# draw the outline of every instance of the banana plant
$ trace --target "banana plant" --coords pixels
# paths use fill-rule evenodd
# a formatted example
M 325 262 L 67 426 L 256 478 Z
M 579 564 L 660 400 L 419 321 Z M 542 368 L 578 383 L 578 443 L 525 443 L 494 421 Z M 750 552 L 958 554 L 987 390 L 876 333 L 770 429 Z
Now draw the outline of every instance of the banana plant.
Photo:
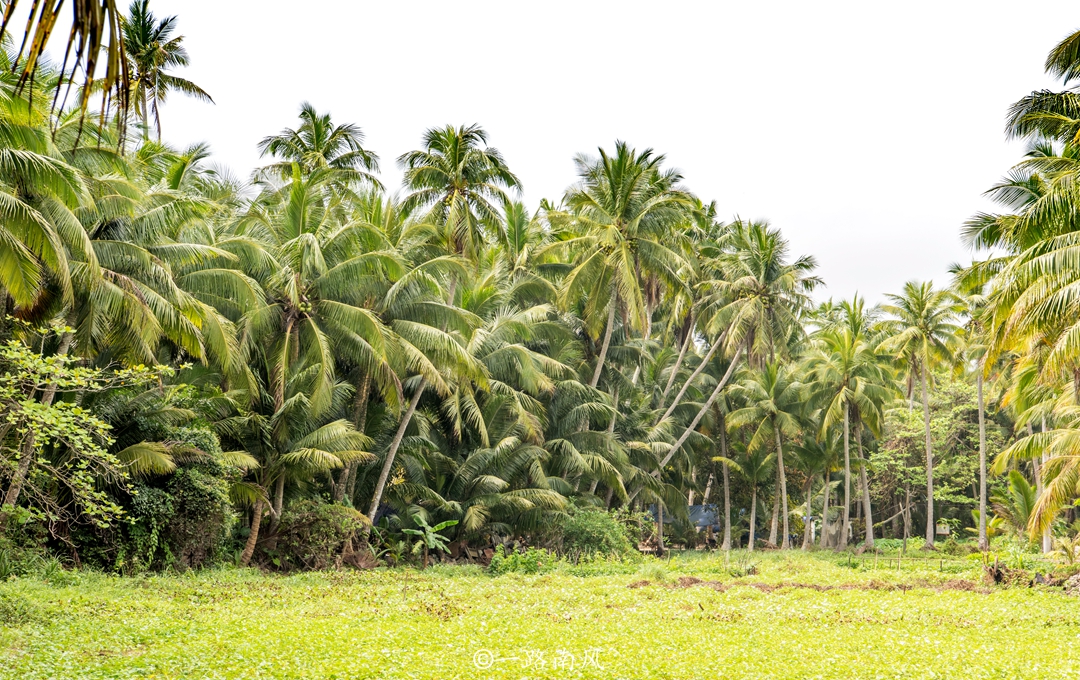
M 420 529 L 402 529 L 403 533 L 420 537 L 416 545 L 422 546 L 423 554 L 423 569 L 427 569 L 428 563 L 429 551 L 448 552 L 447 547 L 449 539 L 437 532 L 458 524 L 458 520 L 446 520 L 432 527 L 427 522 L 422 516 L 417 516 L 413 519 L 420 527 Z

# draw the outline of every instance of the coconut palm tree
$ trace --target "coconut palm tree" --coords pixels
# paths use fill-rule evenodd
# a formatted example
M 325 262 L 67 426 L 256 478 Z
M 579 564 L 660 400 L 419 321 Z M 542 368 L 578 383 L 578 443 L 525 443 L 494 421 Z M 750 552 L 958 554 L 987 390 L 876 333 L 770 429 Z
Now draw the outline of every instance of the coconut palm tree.
M 800 418 L 804 402 L 804 385 L 798 381 L 794 369 L 777 362 L 767 362 L 761 370 L 751 370 L 732 387 L 732 399 L 741 405 L 728 416 L 729 428 L 750 427 L 753 431 L 747 448 L 764 448 L 774 444 L 777 464 L 777 484 L 783 534 L 781 549 L 789 548 L 788 496 L 787 492 L 783 445 L 784 436 L 794 437 L 801 432 Z
M 932 282 L 907 282 L 901 295 L 888 294 L 889 303 L 881 308 L 894 318 L 882 320 L 881 327 L 889 336 L 879 346 L 882 351 L 889 352 L 902 362 L 907 375 L 907 397 L 911 399 L 915 381 L 919 381 L 921 388 L 924 424 L 927 477 L 927 508 L 926 547 L 933 548 L 935 532 L 933 496 L 933 458 L 928 387 L 933 369 L 954 359 L 958 327 L 955 320 L 962 310 L 954 293 L 948 290 L 934 288 Z
M 756 537 L 757 511 L 757 499 L 759 486 L 773 473 L 773 465 L 775 458 L 775 453 L 762 448 L 747 447 L 739 456 L 726 461 L 728 465 L 742 475 L 751 486 L 751 505 L 749 519 L 748 551 L 753 552 L 755 547 Z
M 168 72 L 169 69 L 189 65 L 189 56 L 183 45 L 184 36 L 175 35 L 177 16 L 171 16 L 158 20 L 149 8 L 149 0 L 132 0 L 127 16 L 121 20 L 124 54 L 127 60 L 127 75 L 136 113 L 141 119 L 144 135 L 149 134 L 149 117 L 152 112 L 157 139 L 161 140 L 160 106 L 164 104 L 170 92 L 177 91 L 200 100 L 213 103 L 211 96 L 192 82 Z
M 403 186 L 410 192 L 404 200 L 404 208 L 424 217 L 420 219 L 433 228 L 432 241 L 445 254 L 453 254 L 475 260 L 492 237 L 484 231 L 484 225 L 499 222 L 499 208 L 509 202 L 508 190 L 520 190 L 521 182 L 510 170 L 497 148 L 487 146 L 487 133 L 478 124 L 468 126 L 433 128 L 426 131 L 423 138 L 424 148 L 406 153 L 397 159 L 404 172 Z M 454 286 L 452 282 L 448 291 L 453 292 Z
M 836 425 L 842 422 L 844 477 L 844 499 L 841 547 L 846 546 L 850 531 L 851 473 L 850 450 L 850 436 L 853 420 L 857 431 L 865 417 L 875 424 L 881 422 L 882 406 L 891 395 L 892 377 L 882 357 L 876 351 L 877 344 L 871 334 L 872 316 L 866 312 L 864 300 L 857 296 L 852 300 L 840 304 L 841 317 L 836 324 L 826 320 L 820 331 L 815 334 L 815 349 L 806 360 L 806 369 L 811 375 L 811 388 L 824 403 L 820 437 Z M 866 523 L 866 546 L 873 547 L 872 517 L 868 501 L 864 507 Z M 861 484 L 865 497 L 865 484 Z
M 274 394 L 261 390 L 252 403 L 244 396 L 232 402 L 233 413 L 216 424 L 224 444 L 238 446 L 259 464 L 252 469 L 251 501 L 253 505 L 250 532 L 240 557 L 240 566 L 247 566 L 259 541 L 264 511 L 269 508 L 271 515 L 271 534 L 275 533 L 284 505 L 285 488 L 290 481 L 309 481 L 331 469 L 340 469 L 351 460 L 372 458 L 367 450 L 371 440 L 355 430 L 346 419 L 334 417 L 333 413 L 343 411 L 351 394 L 351 387 L 344 383 L 336 383 L 332 388 L 332 404 L 330 408 L 313 409 L 307 395 L 314 391 L 318 371 L 299 366 L 286 382 L 287 398 L 279 404 Z
M 598 158 L 581 155 L 575 158 L 580 181 L 567 190 L 563 200 L 568 210 L 552 217 L 557 220 L 573 223 L 579 235 L 559 242 L 559 250 L 575 252 L 574 266 L 565 279 L 559 299 L 564 309 L 582 307 L 586 332 L 595 339 L 604 330 L 590 384 L 593 388 L 598 384 L 608 352 L 618 313 L 622 312 L 630 329 L 638 330 L 646 340 L 651 334 L 652 314 L 659 299 L 658 290 L 662 285 L 674 289 L 684 287 L 679 274 L 688 265 L 678 251 L 669 245 L 675 235 L 674 227 L 682 222 L 693 204 L 689 195 L 680 187 L 681 175 L 677 170 L 661 168 L 666 157 L 649 149 L 639 152 L 618 140 L 613 155 L 600 148 Z
M 102 93 L 102 111 L 106 109 L 110 99 L 119 109 L 118 122 L 126 118 L 131 98 L 131 83 L 122 28 L 124 20 L 115 0 L 103 0 L 98 3 L 73 2 L 69 5 L 71 25 L 60 69 L 62 73 L 82 72 L 85 76 L 79 91 L 78 111 L 84 115 L 91 103 L 91 96 L 96 92 Z M 62 3 L 58 3 L 53 10 L 44 6 L 38 12 L 39 2 L 32 2 L 27 23 L 13 63 L 19 66 L 17 82 L 18 90 L 23 91 L 32 82 L 46 59 L 46 49 L 62 9 Z M 0 30 L 0 37 L 8 39 L 7 30 L 19 4 L 18 0 L 11 0 L 5 4 Z M 53 107 L 62 109 L 66 103 L 60 101 L 58 88 L 53 101 Z M 11 64 L 6 64 L 5 71 L 10 70 Z

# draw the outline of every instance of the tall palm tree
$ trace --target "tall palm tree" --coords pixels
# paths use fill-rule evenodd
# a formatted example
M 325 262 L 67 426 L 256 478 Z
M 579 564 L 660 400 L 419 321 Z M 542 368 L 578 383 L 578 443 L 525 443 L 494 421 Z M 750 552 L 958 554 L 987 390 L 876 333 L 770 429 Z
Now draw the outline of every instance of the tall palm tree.
M 894 318 L 881 321 L 881 328 L 890 335 L 880 344 L 881 350 L 893 353 L 903 363 L 907 376 L 907 396 L 911 399 L 914 384 L 917 379 L 921 386 L 925 439 L 927 478 L 927 504 L 926 547 L 933 548 L 935 532 L 933 494 L 933 457 L 928 386 L 933 368 L 953 360 L 958 327 L 954 322 L 961 310 L 955 294 L 948 290 L 934 288 L 932 282 L 907 282 L 901 295 L 887 294 L 891 304 L 883 305 L 882 309 Z
M 754 429 L 748 445 L 750 449 L 767 447 L 774 444 L 777 464 L 777 483 L 783 534 L 781 548 L 788 549 L 790 541 L 788 517 L 789 513 L 783 445 L 783 436 L 796 437 L 800 432 L 800 416 L 803 409 L 804 387 L 796 378 L 794 369 L 777 362 L 768 362 L 759 370 L 752 370 L 732 388 L 732 399 L 743 405 L 731 413 L 727 419 L 730 427 L 736 428 L 745 426 Z
M 573 270 L 566 277 L 560 297 L 563 308 L 583 306 L 583 321 L 589 334 L 595 338 L 604 329 L 590 386 L 598 384 L 609 349 L 617 313 L 622 312 L 630 328 L 640 331 L 646 340 L 650 335 L 652 313 L 658 301 L 657 287 L 665 286 L 675 289 L 683 287 L 679 274 L 687 265 L 680 253 L 668 245 L 674 237 L 674 227 L 681 222 L 692 203 L 690 196 L 679 186 L 682 176 L 678 171 L 661 167 L 666 158 L 649 148 L 639 152 L 617 140 L 614 155 L 600 148 L 598 159 L 582 155 L 575 158 L 580 182 L 567 190 L 564 201 L 569 211 L 556 218 L 575 223 L 579 236 L 558 242 L 558 248 L 576 251 Z
M 170 92 L 177 91 L 201 100 L 213 103 L 211 96 L 195 83 L 168 72 L 169 69 L 189 65 L 189 56 L 183 45 L 184 36 L 175 35 L 177 16 L 171 16 L 158 20 L 149 8 L 149 0 L 133 0 L 129 8 L 128 16 L 121 20 L 124 51 L 127 61 L 127 71 L 136 112 L 140 116 L 145 135 L 149 133 L 149 117 L 152 112 L 158 142 L 161 140 L 160 106 L 164 104 Z
M 759 368 L 767 361 L 774 361 L 777 355 L 785 356 L 789 348 L 802 332 L 800 320 L 810 308 L 810 294 L 822 281 L 812 273 L 816 266 L 816 259 L 805 255 L 788 262 L 789 244 L 778 231 L 764 222 L 746 222 L 737 219 L 731 226 L 730 245 L 723 259 L 724 277 L 715 287 L 716 295 L 725 302 L 720 314 L 732 328 L 727 340 L 731 347 L 745 347 L 750 365 Z
M 851 473 L 850 450 L 850 435 L 854 419 L 856 431 L 865 417 L 875 424 L 881 421 L 882 406 L 891 393 L 890 384 L 892 377 L 876 350 L 876 343 L 870 335 L 871 316 L 866 312 L 864 300 L 857 296 L 852 300 L 843 302 L 840 306 L 842 316 L 839 323 L 826 323 L 815 337 L 817 347 L 807 359 L 807 370 L 812 376 L 812 390 L 824 400 L 820 437 L 837 424 L 843 423 L 844 502 L 841 547 L 846 546 L 850 532 Z M 868 502 L 864 508 L 867 528 L 866 545 L 871 548 L 874 542 L 872 517 Z

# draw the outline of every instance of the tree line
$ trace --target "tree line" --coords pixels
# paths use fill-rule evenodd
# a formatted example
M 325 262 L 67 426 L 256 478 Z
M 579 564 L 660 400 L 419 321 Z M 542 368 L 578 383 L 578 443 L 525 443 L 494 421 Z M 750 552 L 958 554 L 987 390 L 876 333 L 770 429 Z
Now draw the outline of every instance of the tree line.
M 362 130 L 304 103 L 297 124 L 259 142 L 264 164 L 244 182 L 212 164 L 205 144 L 178 150 L 161 141 L 160 104 L 171 90 L 211 99 L 200 87 L 170 72 L 188 62 L 173 16 L 159 21 L 140 0 L 119 21 L 123 84 L 131 105 L 88 113 L 89 95 L 66 101 L 74 70 L 20 59 L 8 37 L 0 84 L 0 281 L 4 337 L 0 466 L 6 534 L 40 528 L 41 540 L 114 561 L 160 536 L 185 501 L 226 522 L 241 565 L 276 550 L 290 508 L 338 507 L 358 518 L 356 539 L 377 544 L 389 530 L 438 524 L 462 544 L 541 536 L 570 511 L 650 509 L 674 519 L 668 537 L 691 545 L 703 539 L 687 521 L 690 505 L 715 505 L 724 549 L 767 541 L 778 548 L 874 546 L 875 539 L 922 537 L 929 549 L 942 533 L 971 533 L 983 550 L 1001 532 L 1049 552 L 1071 540 L 1072 503 L 1080 494 L 1076 447 L 1080 373 L 1078 173 L 1076 91 L 1035 91 L 1009 110 L 1008 133 L 1031 143 L 1023 159 L 989 192 L 1004 212 L 974 215 L 961 231 L 974 252 L 993 255 L 955 268 L 948 286 L 913 281 L 875 307 L 860 298 L 819 303 L 815 258 L 794 255 L 780 230 L 763 221 L 721 220 L 714 205 L 689 192 L 663 154 L 622 142 L 574 158 L 577 174 L 563 195 L 531 209 L 520 201 L 521 181 L 480 125 L 433 127 L 397 162 L 405 176 L 399 193 L 382 186 L 379 155 L 365 147 Z M 1046 68 L 1068 85 L 1080 68 L 1080 32 L 1052 50 Z

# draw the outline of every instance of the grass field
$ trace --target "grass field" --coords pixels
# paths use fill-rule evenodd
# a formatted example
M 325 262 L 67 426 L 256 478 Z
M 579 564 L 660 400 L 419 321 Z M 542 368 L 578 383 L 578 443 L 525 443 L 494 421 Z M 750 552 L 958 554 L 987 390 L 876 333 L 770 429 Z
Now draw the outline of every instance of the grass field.
M 122 578 L 91 574 L 61 574 L 50 581 L 19 579 L 0 584 L 0 678 L 413 678 L 422 679 L 481 678 L 1080 678 L 1080 600 L 1048 588 L 991 588 L 981 585 L 981 564 L 972 560 L 894 565 L 884 560 L 847 563 L 830 556 L 768 554 L 726 562 L 718 557 L 556 570 L 547 574 L 490 576 L 473 567 L 266 576 L 252 570 L 226 570 L 165 577 Z

